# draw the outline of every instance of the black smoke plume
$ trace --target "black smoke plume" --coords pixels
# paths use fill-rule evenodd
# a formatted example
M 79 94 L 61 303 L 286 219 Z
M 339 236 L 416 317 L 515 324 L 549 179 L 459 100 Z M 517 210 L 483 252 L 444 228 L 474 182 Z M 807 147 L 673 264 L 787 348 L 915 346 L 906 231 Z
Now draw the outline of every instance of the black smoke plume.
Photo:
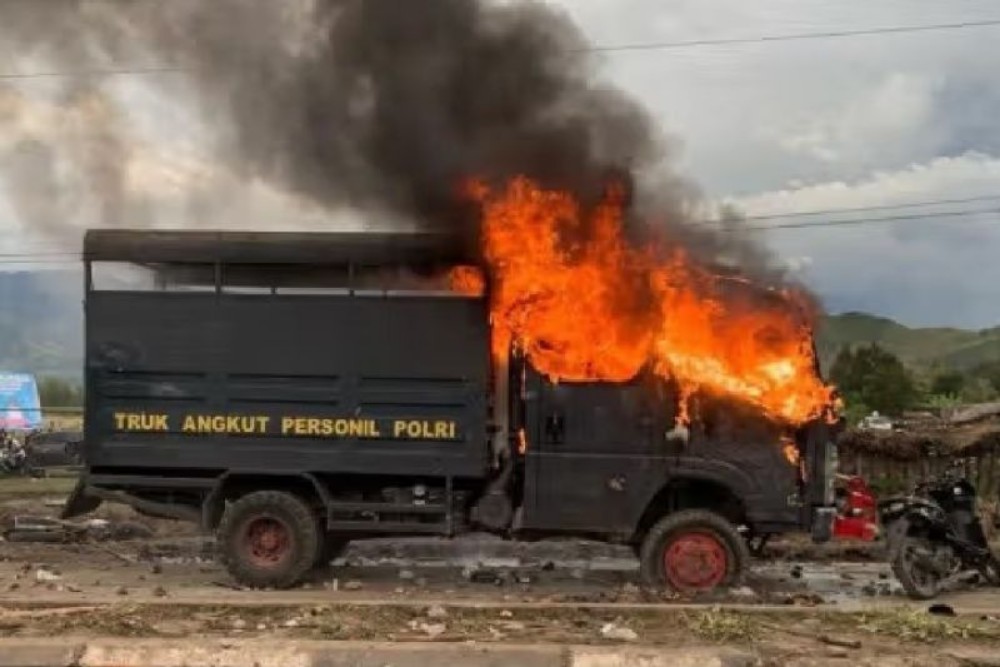
M 459 193 L 465 179 L 475 177 L 498 183 L 515 175 L 527 175 L 545 186 L 570 190 L 586 203 L 598 199 L 610 175 L 626 183 L 643 218 L 656 221 L 695 254 L 759 269 L 769 263 L 765 254 L 738 233 L 716 233 L 688 223 L 700 204 L 697 190 L 670 170 L 666 141 L 638 102 L 601 78 L 590 45 L 566 14 L 541 2 L 468 0 L 10 0 L 0 4 L 0 39 L 12 54 L 28 53 L 37 69 L 112 68 L 167 66 L 181 71 L 165 77 L 164 95 L 188 95 L 214 133 L 216 159 L 248 182 L 259 179 L 333 210 L 340 206 L 389 211 L 425 228 L 475 230 L 474 218 Z M 117 220 L 123 209 L 119 160 L 111 154 L 122 149 L 102 126 L 102 141 L 114 150 L 97 160 L 99 197 L 115 200 L 104 205 Z M 27 146 L 32 170 L 44 169 L 45 151 Z

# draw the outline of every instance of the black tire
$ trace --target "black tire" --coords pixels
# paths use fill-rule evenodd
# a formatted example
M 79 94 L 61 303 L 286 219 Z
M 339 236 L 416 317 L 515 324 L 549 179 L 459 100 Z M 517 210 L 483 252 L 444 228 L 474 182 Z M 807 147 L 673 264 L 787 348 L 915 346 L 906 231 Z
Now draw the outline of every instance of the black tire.
M 940 591 L 942 578 L 935 573 L 922 570 L 916 567 L 914 561 L 914 550 L 930 548 L 927 540 L 918 536 L 907 535 L 901 537 L 890 564 L 893 572 L 910 598 L 917 600 L 927 600 L 936 597 Z
M 653 526 L 644 538 L 640 552 L 640 576 L 644 585 L 651 588 L 665 588 L 684 593 L 706 592 L 719 588 L 737 585 L 741 580 L 750 557 L 746 542 L 733 524 L 718 514 L 705 510 L 685 510 L 668 515 Z M 672 549 L 675 555 L 671 558 L 677 565 L 668 569 L 667 562 Z M 691 558 L 699 563 L 695 567 L 701 574 L 691 572 Z M 678 562 L 680 555 L 686 555 L 689 560 Z
M 317 522 L 308 505 L 300 498 L 290 493 L 278 491 L 259 491 L 245 495 L 228 506 L 223 514 L 217 533 L 221 559 L 231 576 L 240 584 L 248 587 L 282 589 L 292 587 L 299 583 L 314 564 L 320 539 Z

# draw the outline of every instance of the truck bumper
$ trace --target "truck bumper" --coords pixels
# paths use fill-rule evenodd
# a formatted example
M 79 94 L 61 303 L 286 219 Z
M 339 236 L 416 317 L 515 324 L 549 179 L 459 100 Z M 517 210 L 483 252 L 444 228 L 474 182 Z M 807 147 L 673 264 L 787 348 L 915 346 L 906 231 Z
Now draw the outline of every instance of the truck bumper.
M 811 533 L 814 543 L 823 543 L 831 540 L 834 533 L 834 525 L 836 517 L 836 509 L 833 507 L 818 507 L 814 509 L 813 516 Z

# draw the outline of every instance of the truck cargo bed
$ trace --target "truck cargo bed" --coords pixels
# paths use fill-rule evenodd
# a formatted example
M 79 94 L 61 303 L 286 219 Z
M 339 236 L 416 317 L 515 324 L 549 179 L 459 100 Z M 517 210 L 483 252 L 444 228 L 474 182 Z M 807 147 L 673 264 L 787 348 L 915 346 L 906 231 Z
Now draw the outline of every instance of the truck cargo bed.
M 319 295 L 90 291 L 87 304 L 87 381 L 86 460 L 92 469 L 240 470 L 478 477 L 487 469 L 487 397 L 489 377 L 489 331 L 485 300 L 429 293 L 401 296 L 347 293 Z

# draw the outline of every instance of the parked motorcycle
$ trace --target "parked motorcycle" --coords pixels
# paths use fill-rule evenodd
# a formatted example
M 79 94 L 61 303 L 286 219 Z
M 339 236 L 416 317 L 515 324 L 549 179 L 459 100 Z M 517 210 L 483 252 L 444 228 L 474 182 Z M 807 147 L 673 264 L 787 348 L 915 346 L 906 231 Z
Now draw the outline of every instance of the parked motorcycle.
M 923 600 L 933 598 L 948 584 L 978 574 L 990 585 L 1000 585 L 1000 562 L 990 549 L 976 507 L 976 488 L 953 466 L 940 476 L 917 484 L 911 494 L 886 499 L 878 503 L 879 516 L 886 535 L 890 564 L 895 575 L 911 598 Z
M 12 435 L 6 431 L 0 430 L 0 474 L 23 474 L 27 469 L 27 453 L 23 445 Z

